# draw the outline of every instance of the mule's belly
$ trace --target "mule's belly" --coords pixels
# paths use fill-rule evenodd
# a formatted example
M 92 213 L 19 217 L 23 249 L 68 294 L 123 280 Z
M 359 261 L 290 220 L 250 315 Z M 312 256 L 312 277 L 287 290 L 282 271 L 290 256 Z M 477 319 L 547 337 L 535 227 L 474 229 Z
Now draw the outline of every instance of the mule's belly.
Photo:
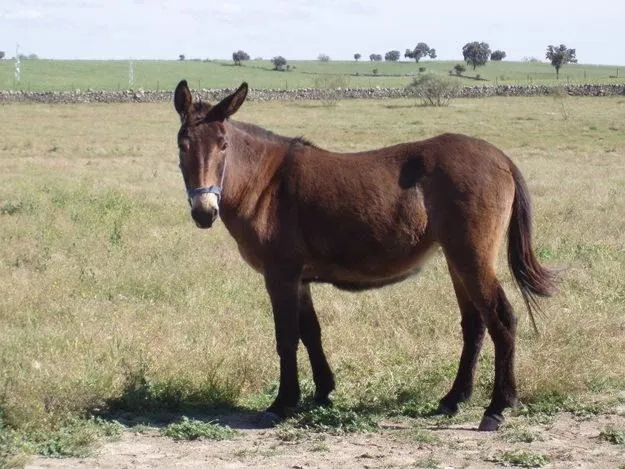
M 312 282 L 329 283 L 341 289 L 352 291 L 357 291 L 381 287 L 399 282 L 418 273 L 429 258 L 438 247 L 433 243 L 418 248 L 404 257 L 389 256 L 388 258 L 376 256 L 364 256 L 357 262 L 350 263 L 316 262 L 310 262 L 304 265 L 302 273 L 302 280 Z

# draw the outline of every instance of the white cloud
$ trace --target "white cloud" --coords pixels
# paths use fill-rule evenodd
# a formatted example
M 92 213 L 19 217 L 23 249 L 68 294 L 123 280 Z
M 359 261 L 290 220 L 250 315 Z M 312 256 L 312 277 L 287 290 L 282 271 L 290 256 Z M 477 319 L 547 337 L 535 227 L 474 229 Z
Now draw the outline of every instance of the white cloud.
M 34 9 L 15 9 L 13 10 L 7 9 L 3 10 L 0 10 L 0 18 L 5 18 L 9 20 L 30 20 L 42 18 L 43 14 L 39 11 Z

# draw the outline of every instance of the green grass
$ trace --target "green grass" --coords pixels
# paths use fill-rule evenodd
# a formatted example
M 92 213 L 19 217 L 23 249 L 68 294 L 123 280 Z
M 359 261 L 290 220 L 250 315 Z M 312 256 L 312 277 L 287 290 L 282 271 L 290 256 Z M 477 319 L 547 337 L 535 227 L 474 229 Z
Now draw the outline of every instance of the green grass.
M 263 409 L 275 395 L 278 367 L 270 307 L 261 278 L 242 262 L 235 244 L 220 222 L 209 232 L 197 230 L 190 219 L 177 163 L 175 138 L 180 120 L 169 104 L 113 105 L 66 105 L 15 104 L 0 106 L 3 131 L 0 147 L 0 331 L 0 391 L 1 439 L 12 449 L 5 459 L 19 462 L 22 452 L 53 452 L 56 445 L 21 448 L 42 434 L 41 443 L 58 441 L 57 432 L 68 432 L 89 443 L 91 432 L 67 424 L 107 410 L 119 411 L 144 425 L 143 416 L 163 411 L 193 415 L 227 409 Z M 501 257 L 498 270 L 519 319 L 517 374 L 520 397 L 527 406 L 515 415 L 526 421 L 568 410 L 583 418 L 610 411 L 611 398 L 625 387 L 623 316 L 625 309 L 625 200 L 620 196 L 625 188 L 625 98 L 598 98 L 544 97 L 527 99 L 499 98 L 453 101 L 448 108 L 422 108 L 412 100 L 372 101 L 341 101 L 332 107 L 310 102 L 245 103 L 238 117 L 286 135 L 304 135 L 320 146 L 336 150 L 355 151 L 456 131 L 485 138 L 506 151 L 523 171 L 533 196 L 535 245 L 542 258 L 552 266 L 565 267 L 561 294 L 543 303 L 545 315 L 539 318 L 540 337 L 535 335 Z M 452 384 L 461 348 L 459 314 L 444 260 L 436 254 L 421 274 L 393 287 L 354 295 L 321 285 L 312 287 L 329 361 L 336 373 L 335 410 L 303 415 L 304 427 L 363 428 L 358 419 L 392 415 L 423 419 Z M 478 370 L 474 400 L 456 418 L 476 425 L 492 390 L 493 348 L 487 339 Z M 312 393 L 311 375 L 304 352 L 300 356 L 304 395 Z
M 609 428 L 604 429 L 606 430 L 601 431 L 599 435 L 599 439 L 613 444 L 620 445 L 625 445 L 625 429 Z
M 4 426 L 0 418 L 0 467 L 6 468 L 11 467 L 22 467 L 32 453 L 53 458 L 76 457 L 85 457 L 91 455 L 95 446 L 103 440 L 116 440 L 121 434 L 123 427 L 115 421 L 107 421 L 97 418 L 82 419 L 72 418 L 53 429 L 40 428 L 32 431 L 17 430 Z
M 322 432 L 334 434 L 340 434 L 372 431 L 377 428 L 377 424 L 374 418 L 367 414 L 349 409 L 344 409 L 337 407 L 318 407 L 298 413 L 288 421 L 293 427 L 315 432 Z
M 447 75 L 458 61 L 391 62 L 372 63 L 368 61 L 332 61 L 325 63 L 317 61 L 288 61 L 291 68 L 289 72 L 276 72 L 269 61 L 246 61 L 243 66 L 233 66 L 231 61 L 134 61 L 134 87 L 153 90 L 172 90 L 180 79 L 186 78 L 192 88 L 231 88 L 246 80 L 252 88 L 288 89 L 314 87 L 320 77 L 337 75 L 344 77 L 345 87 L 405 87 L 422 67 L 431 72 Z M 129 88 L 129 61 L 47 60 L 22 60 L 20 83 L 15 82 L 13 60 L 0 60 L 0 90 L 18 89 L 35 91 L 104 89 L 112 90 Z M 620 69 L 616 78 L 618 66 L 608 66 L 581 64 L 569 64 L 561 69 L 560 79 L 556 80 L 555 69 L 548 63 L 514 62 L 503 61 L 499 62 L 489 62 L 486 66 L 465 72 L 463 77 L 453 79 L 464 85 L 545 83 L 553 85 L 571 83 L 625 83 L 625 71 Z M 478 73 L 482 80 L 474 80 Z
M 206 422 L 182 417 L 181 422 L 171 423 L 160 431 L 163 436 L 170 437 L 176 440 L 194 440 L 202 438 L 213 440 L 226 440 L 233 439 L 237 433 L 228 426 L 220 425 L 214 422 Z
M 492 459 L 493 462 L 500 463 L 509 466 L 528 468 L 536 468 L 546 466 L 549 462 L 549 458 L 543 454 L 524 451 L 505 451 Z

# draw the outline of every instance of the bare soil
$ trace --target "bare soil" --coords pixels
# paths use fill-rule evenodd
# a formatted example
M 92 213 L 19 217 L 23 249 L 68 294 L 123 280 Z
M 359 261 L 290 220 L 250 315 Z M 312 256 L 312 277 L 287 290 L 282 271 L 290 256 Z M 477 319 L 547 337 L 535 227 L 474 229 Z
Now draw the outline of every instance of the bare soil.
M 254 428 L 249 416 L 234 416 L 238 437 L 229 441 L 178 441 L 161 436 L 155 428 L 141 434 L 126 430 L 118 441 L 103 443 L 90 458 L 51 459 L 40 457 L 33 458 L 27 467 L 34 468 L 225 468 L 261 467 L 266 468 L 383 468 L 392 467 L 489 468 L 518 465 L 531 468 L 532 458 L 540 458 L 534 467 L 565 468 L 625 468 L 625 446 L 604 441 L 599 435 L 605 428 L 625 429 L 625 408 L 620 408 L 614 413 L 583 418 L 562 413 L 542 423 L 529 423 L 527 419 L 511 418 L 503 429 L 495 433 L 476 432 L 474 424 L 450 425 L 446 427 L 425 425 L 409 420 L 382 423 L 380 430 L 373 433 L 348 434 L 339 436 L 302 431 L 295 431 L 290 442 L 279 430 Z M 515 465 L 512 455 L 517 454 L 517 461 Z M 530 443 L 519 441 L 533 439 Z

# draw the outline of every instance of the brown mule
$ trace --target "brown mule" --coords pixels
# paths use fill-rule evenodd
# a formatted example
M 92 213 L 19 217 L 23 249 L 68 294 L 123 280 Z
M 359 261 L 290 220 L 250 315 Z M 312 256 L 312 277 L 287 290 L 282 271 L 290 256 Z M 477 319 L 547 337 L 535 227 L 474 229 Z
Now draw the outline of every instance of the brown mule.
M 308 351 L 316 388 L 315 400 L 326 405 L 336 384 L 322 347 L 320 327 L 310 294 L 310 282 L 330 283 L 341 289 L 356 291 L 393 284 L 415 274 L 433 248 L 439 245 L 444 252 L 461 312 L 464 344 L 457 375 L 450 391 L 440 401 L 439 412 L 452 415 L 472 394 L 475 365 L 487 330 L 495 345 L 495 378 L 492 398 L 478 429 L 495 431 L 503 420 L 503 409 L 516 405 L 517 397 L 514 369 L 516 319 L 494 270 L 498 252 L 507 231 L 509 266 L 527 304 L 532 322 L 536 296 L 550 296 L 556 289 L 553 273 L 541 266 L 532 252 L 529 191 L 519 170 L 506 155 L 486 141 L 449 133 L 421 141 L 353 154 L 327 152 L 302 139 L 282 137 L 254 125 L 229 120 L 246 99 L 247 83 L 217 104 L 194 103 L 186 81 L 181 81 L 175 91 L 175 108 L 183 122 L 178 134 L 181 170 L 184 178 L 194 220 L 199 228 L 209 228 L 219 214 L 247 263 L 264 276 L 274 315 L 277 350 L 280 360 L 280 381 L 278 395 L 265 414 L 274 420 L 283 417 L 287 409 L 296 406 L 300 398 L 296 356 L 300 338 Z

